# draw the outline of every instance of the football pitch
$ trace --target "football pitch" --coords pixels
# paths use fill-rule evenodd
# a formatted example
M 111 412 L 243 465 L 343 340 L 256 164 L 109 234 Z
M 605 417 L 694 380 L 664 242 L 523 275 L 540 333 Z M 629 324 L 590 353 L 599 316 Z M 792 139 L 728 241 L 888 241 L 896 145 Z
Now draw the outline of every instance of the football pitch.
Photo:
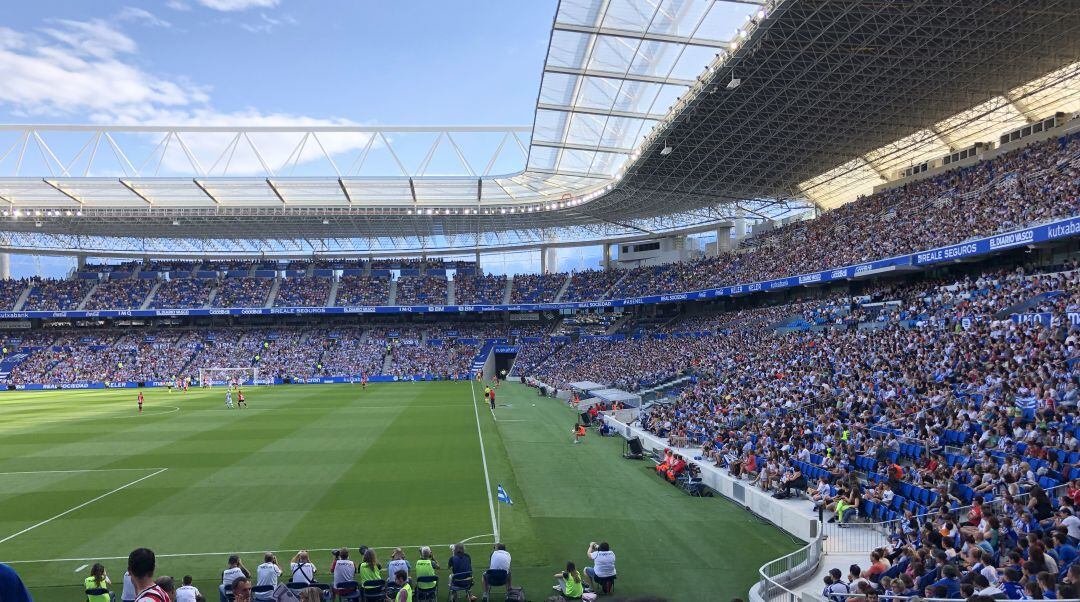
M 497 529 L 513 558 L 513 579 L 535 601 L 551 594 L 552 575 L 571 559 L 584 568 L 588 542 L 608 540 L 617 556 L 618 596 L 658 595 L 673 600 L 745 598 L 760 565 L 799 547 L 789 536 L 720 498 L 691 498 L 652 475 L 651 463 L 621 459 L 622 439 L 590 435 L 582 445 L 572 445 L 573 410 L 560 401 L 538 397 L 534 390 L 509 382 L 499 389 L 497 409 L 489 411 L 477 384 L 461 382 L 358 384 L 245 388 L 249 409 L 226 409 L 223 388 L 182 393 L 146 388 L 143 415 L 136 414 L 136 390 L 13 392 L 0 395 L 0 559 L 20 572 L 37 601 L 79 600 L 89 564 L 103 562 L 118 592 L 128 552 L 143 545 L 158 553 L 158 575 L 191 576 L 211 602 L 228 554 L 239 553 L 249 570 L 261 563 L 263 551 L 275 551 L 283 564 L 299 549 L 308 549 L 324 579 L 335 547 L 376 547 L 383 566 L 397 545 L 415 562 L 418 545 L 430 545 L 444 567 L 451 543 L 464 541 L 478 574 L 486 565 Z M 495 486 L 503 485 L 514 505 L 499 504 Z

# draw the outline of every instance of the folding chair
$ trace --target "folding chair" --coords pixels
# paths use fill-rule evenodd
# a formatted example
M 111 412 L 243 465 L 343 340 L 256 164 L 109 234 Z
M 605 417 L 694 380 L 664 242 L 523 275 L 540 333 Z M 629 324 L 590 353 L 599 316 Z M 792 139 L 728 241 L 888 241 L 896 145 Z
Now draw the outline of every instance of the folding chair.
M 107 588 L 92 588 L 90 589 L 86 589 L 85 592 L 88 600 L 92 596 L 110 595 L 109 599 L 112 600 L 111 594 Z
M 386 582 L 382 580 L 369 580 L 362 583 L 362 600 L 365 602 L 381 602 L 386 599 L 385 588 Z
M 599 591 L 595 592 L 599 595 L 611 595 L 614 591 L 614 586 L 617 575 L 613 575 L 608 577 L 595 577 L 593 580 Z
M 465 593 L 465 599 L 468 600 L 471 594 L 471 590 L 474 584 L 471 572 L 464 572 L 451 575 L 450 583 L 448 589 L 448 600 L 453 601 L 457 601 L 457 595 L 460 591 Z
M 345 581 L 347 582 L 336 583 L 333 588 L 333 593 L 339 600 L 346 601 L 357 601 L 361 599 L 361 595 L 359 583 L 355 581 Z
M 438 598 L 438 575 L 431 575 L 429 576 L 416 577 L 416 589 L 413 597 L 419 602 L 435 602 Z
M 483 574 L 483 578 L 485 585 L 485 595 L 490 596 L 494 588 L 502 588 L 504 596 L 509 589 L 510 577 L 510 572 L 505 570 L 498 570 L 488 569 Z
M 264 585 L 260 586 L 254 586 L 251 591 L 252 599 L 258 602 L 268 602 L 273 599 L 272 594 L 275 589 L 275 585 Z

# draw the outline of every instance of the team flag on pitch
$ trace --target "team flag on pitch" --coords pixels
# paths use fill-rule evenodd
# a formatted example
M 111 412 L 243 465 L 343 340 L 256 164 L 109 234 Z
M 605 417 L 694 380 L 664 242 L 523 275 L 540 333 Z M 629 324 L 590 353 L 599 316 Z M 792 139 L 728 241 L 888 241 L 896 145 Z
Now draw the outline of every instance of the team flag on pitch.
M 514 505 L 511 499 L 505 490 L 501 485 L 497 485 L 497 493 L 498 501 L 510 505 Z

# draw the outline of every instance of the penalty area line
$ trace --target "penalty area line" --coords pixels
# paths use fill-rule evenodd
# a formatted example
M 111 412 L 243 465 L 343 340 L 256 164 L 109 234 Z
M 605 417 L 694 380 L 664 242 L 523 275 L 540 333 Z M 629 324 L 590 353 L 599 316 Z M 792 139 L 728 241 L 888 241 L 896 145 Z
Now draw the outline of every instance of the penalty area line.
M 162 468 L 150 474 L 129 482 L 108 492 L 82 503 L 54 516 L 39 522 L 18 532 L 8 536 L 0 540 L 0 545 L 39 527 L 43 526 L 57 519 L 76 511 L 113 494 L 160 474 L 168 470 L 167 468 Z

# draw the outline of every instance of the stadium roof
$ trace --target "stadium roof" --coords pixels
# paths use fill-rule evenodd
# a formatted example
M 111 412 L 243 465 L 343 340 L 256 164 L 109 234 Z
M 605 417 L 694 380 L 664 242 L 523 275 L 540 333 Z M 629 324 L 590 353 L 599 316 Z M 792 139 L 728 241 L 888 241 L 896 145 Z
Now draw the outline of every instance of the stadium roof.
M 1080 15 L 1072 0 L 979 0 L 887 2 L 863 0 L 785 0 L 777 2 L 690 0 L 562 0 L 556 14 L 532 127 L 382 127 L 0 126 L 0 246 L 104 254 L 228 254 L 390 253 L 511 248 L 702 230 L 737 216 L 783 217 L 810 200 L 831 208 L 883 182 L 890 171 L 980 140 L 993 140 L 999 130 L 1061 110 L 1076 111 L 1080 97 Z M 405 145 L 405 139 L 427 136 L 424 143 Z

